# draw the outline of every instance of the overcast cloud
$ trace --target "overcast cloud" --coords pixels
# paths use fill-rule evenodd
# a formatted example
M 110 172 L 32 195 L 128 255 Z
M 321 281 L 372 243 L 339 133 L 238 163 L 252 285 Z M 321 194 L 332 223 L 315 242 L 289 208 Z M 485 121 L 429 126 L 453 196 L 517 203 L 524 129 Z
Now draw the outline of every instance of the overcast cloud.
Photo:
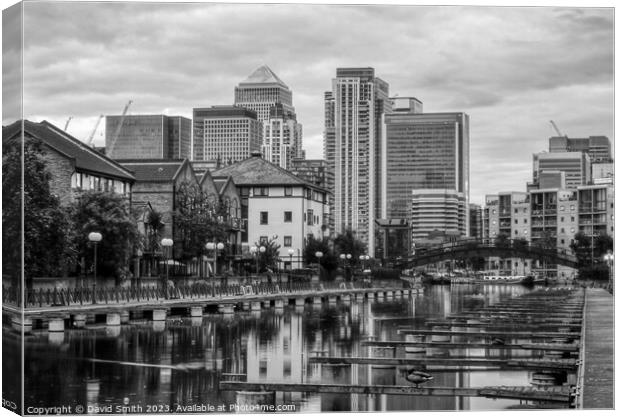
M 129 114 L 176 113 L 191 118 L 192 107 L 232 104 L 234 87 L 261 65 L 266 64 L 291 88 L 298 118 L 304 127 L 304 147 L 309 158 L 322 158 L 323 93 L 329 89 L 337 67 L 372 66 L 379 77 L 390 83 L 390 95 L 414 96 L 423 101 L 425 112 L 461 111 L 470 114 L 471 160 L 471 202 L 483 203 L 484 194 L 510 190 L 525 190 L 525 182 L 531 179 L 531 154 L 547 148 L 547 138 L 553 134 L 549 120 L 554 120 L 563 132 L 571 137 L 606 135 L 613 141 L 613 9 L 377 6 L 78 3 L 38 3 L 25 3 L 24 68 L 24 115 L 31 120 L 47 120 L 63 128 L 68 116 L 74 117 L 67 131 L 78 138 L 87 138 L 99 115 L 120 114 L 128 99 L 134 100 Z M 18 52 L 4 36 L 3 43 L 5 100 L 16 91 L 8 90 L 6 80 L 18 78 L 19 69 L 6 60 L 6 55 Z M 4 104 L 3 125 L 20 117 Z M 103 132 L 99 128 L 95 143 L 103 144 Z

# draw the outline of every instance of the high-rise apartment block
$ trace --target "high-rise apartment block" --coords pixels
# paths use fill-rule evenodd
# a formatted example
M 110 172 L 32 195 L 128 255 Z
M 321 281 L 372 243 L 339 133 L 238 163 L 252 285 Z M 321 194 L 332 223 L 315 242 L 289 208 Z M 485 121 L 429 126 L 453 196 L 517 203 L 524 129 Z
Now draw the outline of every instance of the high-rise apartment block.
M 325 94 L 325 155 L 329 167 L 333 167 L 334 172 L 333 201 L 333 213 L 335 233 L 341 233 L 346 229 L 351 229 L 357 233 L 357 237 L 368 244 L 368 253 L 373 256 L 375 252 L 375 236 L 374 223 L 376 219 L 381 217 L 381 164 L 383 148 L 382 143 L 383 116 L 390 108 L 388 83 L 375 76 L 374 68 L 339 68 L 332 82 L 332 91 Z
M 385 115 L 384 158 L 382 162 L 382 169 L 385 173 L 383 191 L 383 212 L 387 218 L 411 218 L 413 227 L 420 222 L 411 216 L 412 189 L 417 194 L 424 194 L 423 190 L 441 190 L 432 192 L 439 196 L 444 192 L 453 196 L 457 200 L 463 200 L 466 208 L 469 201 L 469 116 L 464 113 L 420 113 L 422 106 L 418 100 L 411 98 L 395 98 L 393 102 L 392 111 Z M 463 223 L 455 227 L 463 236 L 469 233 L 468 214 L 454 217 Z M 445 208 L 446 214 L 452 210 L 450 202 Z M 419 237 L 419 233 L 414 233 L 414 238 Z M 437 205 L 436 210 L 442 210 Z
M 183 159 L 190 156 L 191 138 L 191 120 L 180 116 L 152 115 L 130 115 L 122 116 L 106 116 L 106 155 L 113 159 Z
M 193 108 L 193 127 L 194 131 L 193 146 L 193 161 L 213 160 L 219 161 L 220 165 L 225 165 L 248 158 L 254 152 L 259 152 L 261 144 L 261 124 L 253 110 L 235 106 L 213 106 L 209 108 Z
M 482 214 L 482 207 L 477 204 L 469 203 L 469 237 L 477 239 L 482 239 L 483 235 Z
M 507 192 L 486 196 L 486 203 L 483 212 L 483 238 L 494 240 L 500 235 L 513 239 L 523 238 L 534 245 L 557 248 L 571 253 L 570 245 L 576 233 L 581 232 L 592 238 L 602 234 L 614 235 L 613 219 L 614 189 L 609 185 L 581 185 L 573 189 L 558 188 L 536 189 L 525 192 Z M 490 258 L 488 268 L 499 269 L 504 273 L 525 273 L 532 270 L 561 278 L 570 278 L 576 273 L 572 268 L 524 259 L 508 259 Z
M 262 136 L 261 151 L 265 159 L 283 168 L 288 169 L 292 158 L 302 156 L 302 125 L 297 122 L 295 110 L 292 103 L 292 93 L 288 86 L 267 66 L 261 66 L 235 88 L 235 94 L 234 105 L 252 110 L 257 113 L 257 118 L 262 124 Z

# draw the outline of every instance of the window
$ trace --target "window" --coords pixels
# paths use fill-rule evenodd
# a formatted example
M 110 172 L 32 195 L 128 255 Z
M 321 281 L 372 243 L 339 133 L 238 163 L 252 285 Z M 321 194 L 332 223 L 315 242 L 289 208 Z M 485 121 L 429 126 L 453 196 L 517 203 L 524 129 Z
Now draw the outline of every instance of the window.
M 565 206 L 562 205 L 560 208 L 561 211 L 565 211 Z
M 518 231 L 516 229 L 515 231 L 515 235 L 518 235 Z
M 285 211 L 284 214 L 284 222 L 286 223 L 288 223 L 292 222 L 292 211 Z
M 267 187 L 254 187 L 254 196 L 268 196 L 269 194 L 269 188 Z
M 574 211 L 575 210 L 575 206 L 573 205 L 571 205 L 570 208 L 571 211 Z
M 267 245 L 268 243 L 268 236 L 260 236 L 259 240 L 259 244 L 262 245 Z
M 524 224 L 527 224 L 527 219 L 524 219 Z
M 246 187 L 242 187 L 241 189 L 240 187 L 240 194 L 242 197 L 246 197 L 250 195 L 249 194 L 250 189 Z
M 518 212 L 518 208 L 515 208 L 514 211 L 516 215 Z
M 565 229 L 563 228 L 561 228 L 561 233 L 565 233 Z
M 571 222 L 574 222 L 575 221 L 575 217 L 573 216 L 571 216 Z
M 560 220 L 562 222 L 564 222 L 564 217 L 561 217 Z
M 561 239 L 561 244 L 564 245 L 565 244 L 565 240 L 563 239 Z
M 518 224 L 518 219 L 515 219 L 515 224 Z
M 308 209 L 307 212 L 307 225 L 311 226 L 314 225 L 314 218 L 313 211 L 312 209 Z
M 268 212 L 264 211 L 262 212 L 260 212 L 260 224 L 264 224 L 264 225 L 268 224 Z
M 291 247 L 292 245 L 292 236 L 284 236 L 284 247 Z
M 293 188 L 291 187 L 284 187 L 284 195 L 287 196 L 292 196 L 293 192 L 292 194 Z

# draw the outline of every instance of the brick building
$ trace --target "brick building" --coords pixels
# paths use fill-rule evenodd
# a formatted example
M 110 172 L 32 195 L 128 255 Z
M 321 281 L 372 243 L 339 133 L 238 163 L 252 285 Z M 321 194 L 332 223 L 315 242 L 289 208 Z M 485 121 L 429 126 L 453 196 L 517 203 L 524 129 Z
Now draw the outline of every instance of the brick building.
M 21 120 L 3 128 L 3 142 L 13 140 L 21 140 L 23 132 L 23 140 L 39 140 L 43 143 L 44 157 L 47 168 L 51 174 L 50 185 L 51 192 L 60 198 L 61 204 L 67 204 L 73 201 L 80 191 L 92 190 L 107 191 L 123 195 L 130 199 L 135 178 L 131 172 L 120 164 L 95 150 L 57 127 L 46 121 L 38 123 L 23 120 L 23 130 Z

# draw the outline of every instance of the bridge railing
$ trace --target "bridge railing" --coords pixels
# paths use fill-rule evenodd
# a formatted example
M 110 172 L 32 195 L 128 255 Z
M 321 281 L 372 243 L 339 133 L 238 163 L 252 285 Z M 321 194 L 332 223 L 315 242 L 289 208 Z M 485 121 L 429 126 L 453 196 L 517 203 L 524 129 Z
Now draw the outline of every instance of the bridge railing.
M 369 286 L 364 283 L 323 283 L 315 284 L 308 282 L 289 282 L 285 283 L 257 283 L 245 285 L 240 284 L 230 285 L 214 285 L 203 283 L 165 288 L 161 286 L 97 288 L 82 287 L 55 289 L 32 289 L 25 292 L 25 307 L 40 307 L 71 306 L 93 304 L 112 304 L 135 303 L 166 300 L 217 299 L 229 297 L 284 294 L 290 294 L 325 291 L 362 289 Z M 13 287 L 2 287 L 3 304 L 18 306 L 23 303 L 19 302 L 20 293 Z

